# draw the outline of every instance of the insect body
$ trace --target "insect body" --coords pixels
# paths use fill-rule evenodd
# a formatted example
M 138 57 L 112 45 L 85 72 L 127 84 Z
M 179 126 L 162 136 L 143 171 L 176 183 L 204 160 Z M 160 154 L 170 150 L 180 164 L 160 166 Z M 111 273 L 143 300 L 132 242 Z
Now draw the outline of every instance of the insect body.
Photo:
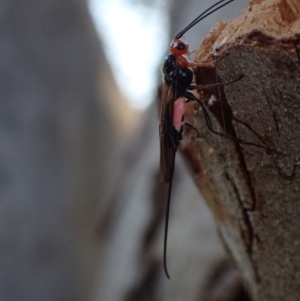
M 161 159 L 160 172 L 161 180 L 167 183 L 170 183 L 173 175 L 174 163 L 173 164 L 175 154 L 182 138 L 183 124 L 178 127 L 178 116 L 182 118 L 184 117 L 184 105 L 179 108 L 178 106 L 174 106 L 175 101 L 179 99 L 181 104 L 184 102 L 181 100 L 187 98 L 187 90 L 191 85 L 193 78 L 193 72 L 188 67 L 189 62 L 185 57 L 181 56 L 179 61 L 172 53 L 166 58 L 162 69 L 165 83 L 163 87 L 161 109 L 160 138 Z M 187 44 L 181 43 L 179 45 L 175 44 L 171 44 L 170 51 L 176 50 L 176 47 L 184 48 Z M 174 120 L 174 116 L 176 116 L 176 120 Z M 175 121 L 176 125 L 172 123 Z
M 170 278 L 167 270 L 166 261 L 166 251 L 169 213 L 171 192 L 175 161 L 176 152 L 182 139 L 184 123 L 185 103 L 192 100 L 198 101 L 202 107 L 201 101 L 196 98 L 192 93 L 188 91 L 197 88 L 192 84 L 193 76 L 193 71 L 189 68 L 201 65 L 208 65 L 206 64 L 195 64 L 187 60 L 183 55 L 188 53 L 188 45 L 177 39 L 174 40 L 170 47 L 170 52 L 163 65 L 162 70 L 165 84 L 163 87 L 162 96 L 160 126 L 160 148 L 161 152 L 160 157 L 160 179 L 162 182 L 169 183 L 168 203 L 167 208 L 165 230 L 164 253 L 164 267 L 167 277 Z
M 242 76 L 236 79 L 226 83 L 219 83 L 211 85 L 196 86 L 192 84 L 193 78 L 193 71 L 190 69 L 196 67 L 210 66 L 210 63 L 195 63 L 191 62 L 185 57 L 189 52 L 189 46 L 180 39 L 185 32 L 207 16 L 224 6 L 235 0 L 221 0 L 205 11 L 194 20 L 184 29 L 176 35 L 170 46 L 170 53 L 165 60 L 162 67 L 162 71 L 164 79 L 164 83 L 162 92 L 160 116 L 160 125 L 159 129 L 160 137 L 160 181 L 169 184 L 169 188 L 165 223 L 164 246 L 164 269 L 167 277 L 170 278 L 168 273 L 166 261 L 167 253 L 167 240 L 169 213 L 173 177 L 175 162 L 175 155 L 182 139 L 183 130 L 185 125 L 194 128 L 191 124 L 184 122 L 184 106 L 185 102 L 194 101 L 198 103 L 202 110 L 205 121 L 209 131 L 217 135 L 233 140 L 238 143 L 251 145 L 267 149 L 269 148 L 259 144 L 251 143 L 225 133 L 219 132 L 214 130 L 208 113 L 202 102 L 189 91 L 196 89 L 203 90 L 220 87 L 230 84 L 242 78 Z

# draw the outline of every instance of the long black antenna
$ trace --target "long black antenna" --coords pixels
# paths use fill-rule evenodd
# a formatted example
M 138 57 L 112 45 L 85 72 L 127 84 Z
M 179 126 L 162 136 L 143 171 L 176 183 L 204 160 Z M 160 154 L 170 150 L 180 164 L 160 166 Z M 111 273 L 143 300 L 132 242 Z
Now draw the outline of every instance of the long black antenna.
M 187 26 L 180 32 L 175 36 L 175 39 L 179 39 L 191 28 L 199 22 L 208 16 L 221 8 L 234 1 L 236 0 L 228 0 L 228 1 L 224 3 L 223 2 L 227 0 L 221 0 L 208 8 L 208 9 L 203 12 L 196 18 Z M 213 8 L 220 4 L 222 3 L 223 3 L 223 4 L 214 9 Z M 212 11 L 210 10 L 213 9 Z

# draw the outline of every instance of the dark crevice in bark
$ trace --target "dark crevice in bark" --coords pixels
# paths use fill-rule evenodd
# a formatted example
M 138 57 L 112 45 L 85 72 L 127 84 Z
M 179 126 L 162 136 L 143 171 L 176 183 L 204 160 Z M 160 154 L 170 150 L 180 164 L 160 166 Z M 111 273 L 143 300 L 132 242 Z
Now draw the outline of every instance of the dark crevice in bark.
M 244 177 L 247 183 L 247 186 L 249 190 L 250 194 L 250 198 L 252 201 L 252 206 L 249 208 L 245 208 L 245 206 L 242 201 L 243 200 L 239 197 L 237 198 L 241 207 L 243 211 L 244 220 L 249 230 L 249 238 L 250 240 L 248 252 L 250 259 L 253 263 L 253 266 L 257 282 L 260 279 L 257 268 L 252 259 L 252 253 L 254 242 L 254 232 L 249 215 L 250 212 L 255 212 L 257 208 L 257 201 L 254 187 L 252 182 L 251 177 L 247 168 L 247 163 L 246 165 L 245 159 L 241 150 L 240 146 L 238 144 L 239 155 L 241 166 L 244 173 Z M 229 176 L 229 180 L 230 180 L 232 184 L 236 194 L 239 196 L 239 192 L 233 180 L 232 182 Z
M 265 145 L 267 145 L 267 147 L 269 147 L 261 136 L 247 123 L 242 121 L 243 120 L 240 120 L 237 118 L 233 116 L 232 120 L 233 119 L 236 122 L 244 126 L 252 132 L 260 141 L 261 142 Z
M 207 108 L 214 116 L 218 121 L 221 127 L 225 133 L 236 137 L 233 127 L 231 120 L 232 120 L 232 112 L 230 107 L 228 103 L 223 89 L 219 88 L 213 88 L 215 89 L 210 89 L 206 93 L 202 92 L 200 94 L 200 98 L 203 102 Z M 221 82 L 219 78 L 216 73 L 216 69 L 213 67 L 208 67 L 206 68 L 197 69 L 195 76 L 197 85 L 207 85 L 219 83 Z M 216 98 L 216 101 L 209 105 L 209 100 L 213 94 Z
M 237 187 L 227 172 L 225 172 L 225 176 L 226 178 L 230 183 L 232 187 L 239 205 L 239 208 L 242 210 L 243 220 L 246 226 L 246 234 L 243 228 L 239 222 L 239 227 L 241 232 L 241 236 L 245 244 L 247 254 L 248 254 L 249 258 L 253 265 L 253 268 L 256 280 L 258 283 L 260 280 L 260 278 L 257 267 L 254 263 L 252 256 L 252 251 L 254 243 L 254 239 L 255 237 L 254 232 L 249 215 L 249 211 L 250 212 L 256 211 L 253 209 L 246 209 L 244 206 Z
M 272 105 L 268 96 L 266 92 L 265 91 L 263 84 L 262 87 L 263 94 L 265 97 L 270 109 L 271 110 L 273 114 L 273 118 L 275 125 L 278 136 L 279 138 L 280 136 L 279 126 L 275 112 L 273 109 Z
M 276 128 L 276 129 L 278 136 L 279 138 L 280 136 L 280 134 L 279 127 L 276 115 L 274 111 L 273 112 L 273 117 Z
M 232 187 L 239 205 L 239 208 L 242 210 L 243 220 L 244 221 L 247 228 L 247 233 L 243 230 L 243 226 L 239 223 L 240 225 L 241 235 L 245 244 L 248 253 L 250 253 L 251 252 L 253 236 L 253 230 L 248 216 L 247 211 L 243 206 L 243 204 L 237 187 L 234 182 L 231 178 L 227 172 L 225 172 L 225 176 L 226 178 L 230 183 Z
M 245 159 L 243 153 L 239 144 L 236 145 L 237 149 L 237 152 L 239 156 L 239 160 L 241 167 L 241 171 L 243 171 L 244 177 L 245 181 L 246 180 L 249 191 L 251 196 L 252 204 L 250 208 L 247 208 L 247 210 L 254 211 L 256 210 L 256 199 L 254 189 L 249 172 L 247 168 L 247 163 L 246 165 Z M 244 208 L 244 205 L 243 206 Z

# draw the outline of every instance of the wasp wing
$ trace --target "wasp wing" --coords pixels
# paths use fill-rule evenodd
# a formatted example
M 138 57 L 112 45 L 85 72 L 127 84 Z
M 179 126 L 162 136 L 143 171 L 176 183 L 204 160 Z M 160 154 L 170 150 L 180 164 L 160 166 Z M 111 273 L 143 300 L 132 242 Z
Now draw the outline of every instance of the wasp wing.
M 162 91 L 160 118 L 159 134 L 160 134 L 160 182 L 170 183 L 173 175 L 174 169 L 175 156 L 177 148 L 175 142 L 173 132 L 174 132 L 173 123 L 173 118 L 174 102 L 176 99 L 176 83 L 172 83 L 170 86 L 164 83 Z

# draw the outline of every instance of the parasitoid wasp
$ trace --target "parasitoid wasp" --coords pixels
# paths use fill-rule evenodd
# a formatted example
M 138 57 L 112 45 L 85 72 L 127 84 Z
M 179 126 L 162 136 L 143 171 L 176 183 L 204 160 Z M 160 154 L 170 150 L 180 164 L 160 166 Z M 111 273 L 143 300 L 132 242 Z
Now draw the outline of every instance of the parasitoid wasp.
M 188 60 L 185 55 L 189 54 L 189 45 L 183 42 L 181 38 L 186 32 L 199 22 L 211 14 L 235 0 L 221 0 L 211 6 L 203 12 L 181 31 L 175 37 L 171 43 L 169 50 L 170 54 L 166 58 L 162 66 L 162 70 L 164 81 L 161 100 L 159 133 L 160 137 L 160 181 L 169 184 L 167 204 L 165 220 L 164 245 L 163 261 L 165 274 L 169 280 L 170 278 L 167 267 L 167 240 L 170 205 L 173 175 L 175 164 L 175 156 L 181 141 L 185 125 L 193 128 L 198 132 L 191 124 L 184 122 L 185 107 L 185 103 L 192 101 L 196 101 L 202 109 L 205 122 L 209 131 L 215 134 L 234 141 L 241 144 L 245 144 L 263 148 L 269 150 L 268 147 L 254 143 L 248 142 L 234 136 L 214 130 L 212 124 L 210 117 L 203 103 L 195 96 L 189 90 L 203 90 L 221 87 L 232 83 L 241 79 L 242 75 L 238 78 L 229 82 L 198 86 L 192 84 L 193 78 L 193 72 L 191 68 L 200 67 L 211 66 L 211 63 L 194 63 Z

